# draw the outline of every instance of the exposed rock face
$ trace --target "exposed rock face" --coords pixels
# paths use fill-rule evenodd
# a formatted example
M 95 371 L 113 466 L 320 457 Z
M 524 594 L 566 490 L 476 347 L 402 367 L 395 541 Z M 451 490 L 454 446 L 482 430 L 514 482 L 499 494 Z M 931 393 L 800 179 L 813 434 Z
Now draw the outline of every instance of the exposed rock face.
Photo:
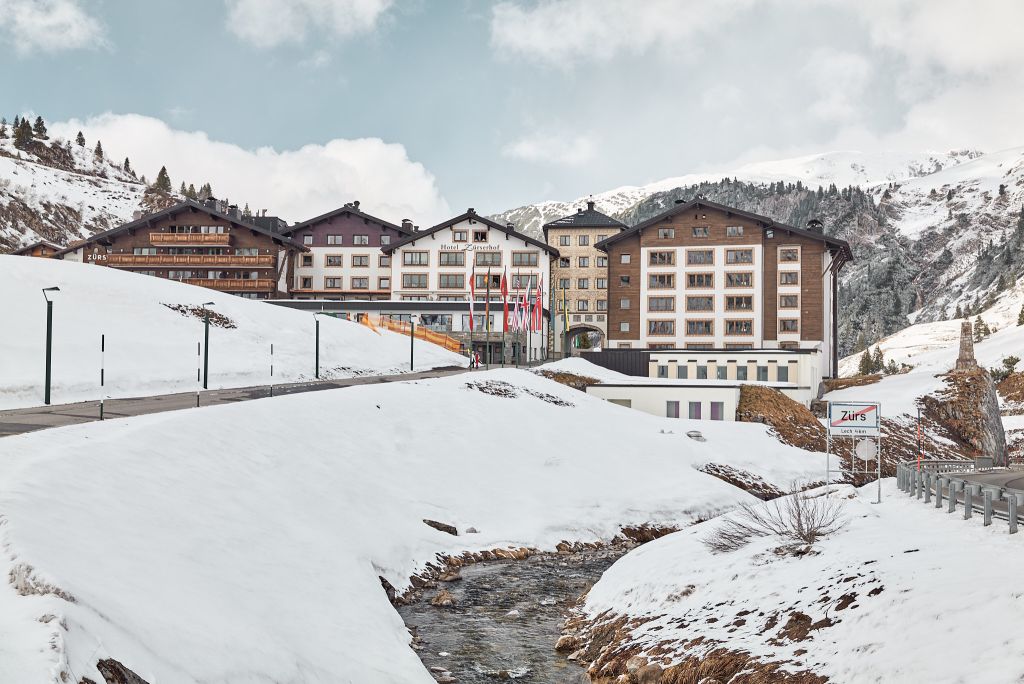
M 105 684 L 149 684 L 132 671 L 117 661 L 112 659 L 105 659 L 97 662 L 97 668 L 105 680 Z M 80 684 L 97 684 L 88 678 L 83 678 Z
M 946 375 L 946 388 L 935 395 L 922 398 L 925 414 L 947 429 L 953 438 L 969 449 L 974 457 L 985 456 L 992 457 L 995 464 L 1005 464 L 1006 450 L 1006 440 L 1001 418 L 996 387 L 990 375 L 976 366 L 973 370 L 957 370 Z
M 961 325 L 961 331 L 959 347 L 959 353 L 955 368 L 958 371 L 969 371 L 977 368 L 978 366 L 974 353 L 972 326 L 970 322 L 964 321 Z

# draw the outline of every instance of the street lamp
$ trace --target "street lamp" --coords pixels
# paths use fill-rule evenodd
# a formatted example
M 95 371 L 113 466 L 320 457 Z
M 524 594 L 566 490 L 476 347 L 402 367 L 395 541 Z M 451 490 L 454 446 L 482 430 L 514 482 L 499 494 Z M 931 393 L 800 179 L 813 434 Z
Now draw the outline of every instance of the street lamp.
M 44 404 L 49 405 L 51 402 L 51 370 L 52 366 L 51 362 L 52 356 L 52 319 L 53 301 L 50 300 L 48 293 L 60 292 L 60 287 L 54 286 L 53 287 L 43 288 L 42 291 L 46 304 L 46 317 L 47 321 L 46 328 L 45 374 Z
M 323 310 L 314 313 L 315 327 L 315 379 L 320 379 L 320 320 L 318 317 L 322 315 L 329 315 Z
M 415 330 L 417 315 L 415 314 L 410 314 L 410 371 L 414 371 L 414 356 Z
M 201 305 L 204 312 L 204 334 L 203 357 L 203 390 L 208 389 L 208 368 L 209 356 L 208 352 L 209 342 L 210 311 L 206 308 L 215 304 L 214 302 L 206 302 Z

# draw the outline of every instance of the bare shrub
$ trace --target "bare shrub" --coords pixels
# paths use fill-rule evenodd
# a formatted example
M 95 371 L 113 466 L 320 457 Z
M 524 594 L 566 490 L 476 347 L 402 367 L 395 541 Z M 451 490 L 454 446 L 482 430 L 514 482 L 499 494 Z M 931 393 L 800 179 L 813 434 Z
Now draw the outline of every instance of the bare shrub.
M 743 547 L 756 538 L 776 536 L 795 546 L 809 547 L 821 539 L 837 532 L 845 526 L 846 522 L 842 517 L 843 504 L 841 499 L 822 496 L 811 496 L 803 492 L 795 492 L 790 495 L 762 504 L 743 503 L 739 511 L 722 522 L 714 532 L 701 541 L 713 552 L 722 553 L 733 551 Z

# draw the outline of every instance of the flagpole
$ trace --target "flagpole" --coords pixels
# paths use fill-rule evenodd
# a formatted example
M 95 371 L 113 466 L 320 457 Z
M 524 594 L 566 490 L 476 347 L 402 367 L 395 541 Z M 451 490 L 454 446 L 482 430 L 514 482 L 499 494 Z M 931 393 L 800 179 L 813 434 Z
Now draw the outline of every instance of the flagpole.
M 473 369 L 474 359 L 475 359 L 473 347 L 474 311 L 475 277 L 475 266 L 471 272 L 471 276 L 469 286 L 469 343 L 470 368 Z
M 490 266 L 488 267 L 486 276 L 485 305 L 485 333 L 486 355 L 486 366 L 488 371 L 491 364 L 490 323 L 490 296 L 491 274 Z

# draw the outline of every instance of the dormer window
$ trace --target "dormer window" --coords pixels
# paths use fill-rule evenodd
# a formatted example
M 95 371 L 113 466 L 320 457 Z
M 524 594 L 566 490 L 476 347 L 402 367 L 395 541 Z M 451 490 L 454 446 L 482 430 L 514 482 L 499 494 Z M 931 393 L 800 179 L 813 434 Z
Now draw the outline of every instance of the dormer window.
M 453 230 L 453 242 L 468 242 L 468 235 L 467 231 L 463 230 Z
M 478 243 L 484 243 L 488 241 L 488 230 L 473 230 L 473 242 Z

